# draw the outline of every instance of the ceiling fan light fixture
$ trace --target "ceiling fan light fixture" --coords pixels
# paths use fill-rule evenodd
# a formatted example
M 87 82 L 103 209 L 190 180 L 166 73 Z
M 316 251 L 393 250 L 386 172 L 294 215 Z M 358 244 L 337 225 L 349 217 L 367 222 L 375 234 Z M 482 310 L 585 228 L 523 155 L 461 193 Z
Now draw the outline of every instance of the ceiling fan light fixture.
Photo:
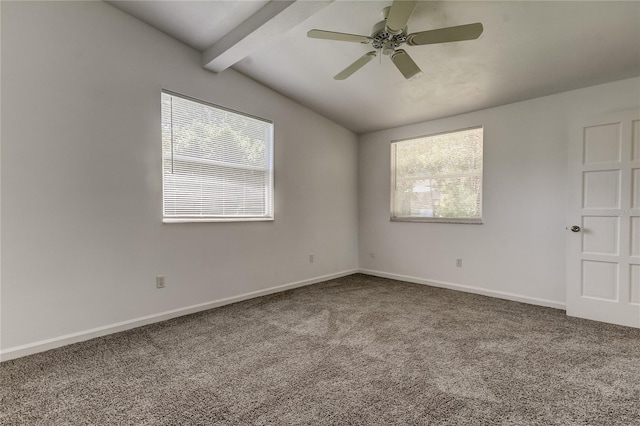
M 381 49 L 382 54 L 387 56 L 392 55 L 396 52 L 395 51 L 396 46 L 391 42 L 386 42 Z

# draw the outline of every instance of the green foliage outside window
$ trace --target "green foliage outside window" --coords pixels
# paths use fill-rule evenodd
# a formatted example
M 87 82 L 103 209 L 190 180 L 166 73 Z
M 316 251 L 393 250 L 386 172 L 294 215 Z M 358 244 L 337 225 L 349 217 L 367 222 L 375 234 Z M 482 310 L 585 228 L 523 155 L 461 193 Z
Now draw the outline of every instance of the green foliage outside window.
M 481 219 L 482 210 L 483 128 L 475 128 L 460 131 L 412 139 L 393 143 L 395 165 L 394 211 L 393 215 L 397 218 L 470 219 Z

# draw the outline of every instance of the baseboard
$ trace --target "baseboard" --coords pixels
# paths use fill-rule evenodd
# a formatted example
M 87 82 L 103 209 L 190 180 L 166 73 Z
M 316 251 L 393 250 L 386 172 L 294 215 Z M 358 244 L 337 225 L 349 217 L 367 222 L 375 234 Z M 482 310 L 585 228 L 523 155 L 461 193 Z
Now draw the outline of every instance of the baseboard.
M 498 291 L 441 281 L 426 279 L 415 277 L 373 270 L 361 269 L 358 271 L 363 274 L 420 284 L 477 294 L 497 298 L 525 303 L 535 305 L 548 307 L 562 310 L 566 310 L 566 304 L 562 302 L 548 300 L 519 295 L 511 293 Z
M 19 346 L 8 348 L 0 351 L 0 362 L 18 358 L 37 353 L 111 334 L 170 319 L 222 306 L 262 296 L 280 292 L 321 282 L 357 273 L 358 269 L 354 269 L 295 282 L 239 295 L 163 312 L 78 332 Z
M 452 283 L 366 269 L 354 269 L 295 282 L 239 295 L 163 312 L 65 335 L 28 344 L 5 349 L 0 351 L 0 362 L 18 358 L 107 335 L 182 316 L 262 296 L 280 292 L 358 273 L 454 290 L 477 294 L 530 304 L 566 310 L 566 303 L 535 298 L 504 292 Z

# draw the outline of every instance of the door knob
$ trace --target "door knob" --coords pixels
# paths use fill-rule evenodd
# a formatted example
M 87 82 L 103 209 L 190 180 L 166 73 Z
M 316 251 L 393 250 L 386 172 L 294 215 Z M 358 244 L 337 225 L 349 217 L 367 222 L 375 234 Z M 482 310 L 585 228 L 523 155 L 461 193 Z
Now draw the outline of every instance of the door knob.
M 581 227 L 576 225 L 573 226 L 571 226 L 570 229 L 572 232 L 579 232 L 581 231 Z

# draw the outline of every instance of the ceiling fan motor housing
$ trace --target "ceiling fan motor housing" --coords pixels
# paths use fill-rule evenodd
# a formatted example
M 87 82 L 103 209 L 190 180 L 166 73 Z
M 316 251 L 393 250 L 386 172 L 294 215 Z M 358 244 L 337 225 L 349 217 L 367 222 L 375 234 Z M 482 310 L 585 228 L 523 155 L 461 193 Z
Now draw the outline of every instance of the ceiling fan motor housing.
M 400 46 L 406 42 L 407 36 L 407 26 L 400 33 L 393 35 L 388 32 L 386 26 L 386 19 L 377 23 L 372 27 L 371 38 L 372 38 L 371 45 L 376 49 L 381 50 L 383 54 L 390 55 Z

